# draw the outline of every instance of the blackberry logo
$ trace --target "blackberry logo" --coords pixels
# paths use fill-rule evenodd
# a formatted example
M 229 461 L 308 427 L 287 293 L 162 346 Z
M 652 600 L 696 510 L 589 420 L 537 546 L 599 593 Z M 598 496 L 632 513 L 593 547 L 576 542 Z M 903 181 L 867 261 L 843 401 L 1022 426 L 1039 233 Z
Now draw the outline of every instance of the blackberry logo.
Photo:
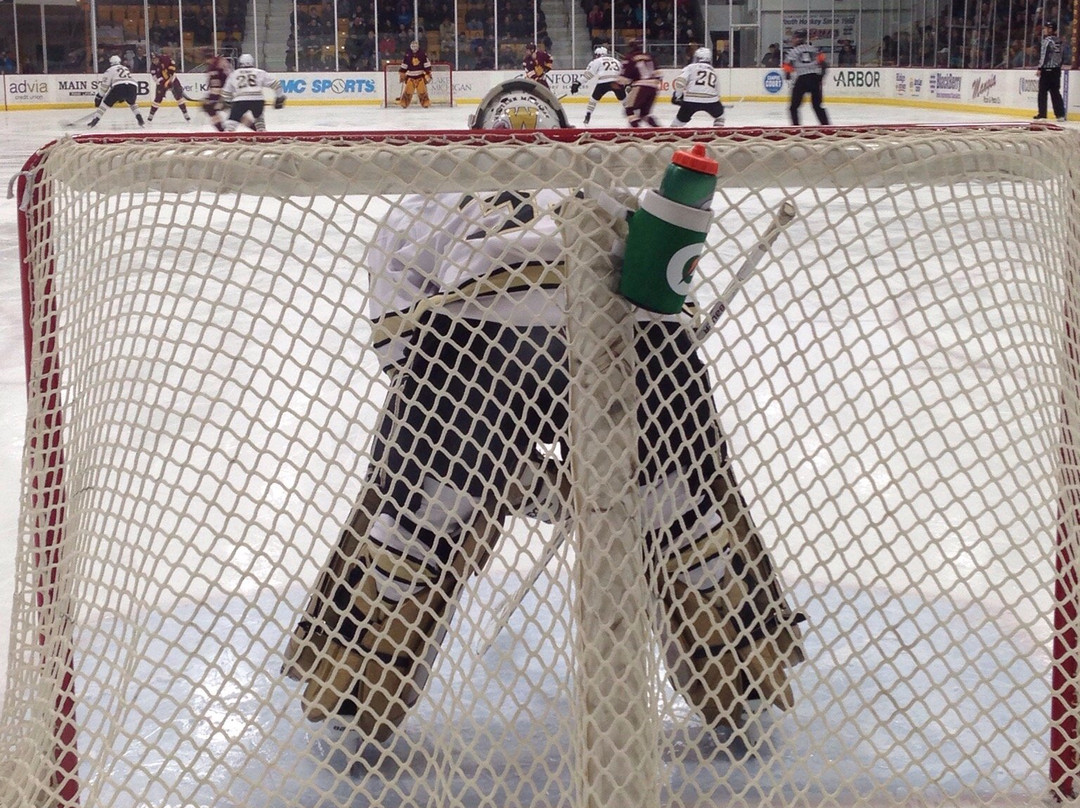
M 765 75 L 763 82 L 764 89 L 768 92 L 774 94 L 779 92 L 783 89 L 784 83 L 784 79 L 780 72 L 772 70 Z

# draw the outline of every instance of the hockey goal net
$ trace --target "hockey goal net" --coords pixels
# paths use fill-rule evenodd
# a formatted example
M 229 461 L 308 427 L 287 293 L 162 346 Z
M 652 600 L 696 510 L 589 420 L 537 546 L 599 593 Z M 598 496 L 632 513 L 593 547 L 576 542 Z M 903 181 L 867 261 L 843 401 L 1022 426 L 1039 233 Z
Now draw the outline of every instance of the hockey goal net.
M 30 395 L 11 646 L 0 734 L 0 806 L 497 806 L 1031 804 L 1073 796 L 1076 782 L 1076 547 L 1080 492 L 1077 470 L 1077 138 L 1052 128 L 973 127 L 792 131 L 339 134 L 65 139 L 40 151 L 18 179 Z M 720 166 L 712 216 L 685 317 L 649 317 L 612 292 L 626 212 L 696 138 Z M 469 275 L 483 258 L 496 270 Z M 707 326 L 718 300 L 728 311 Z
M 453 87 L 453 65 L 448 62 L 432 62 L 431 79 L 427 84 L 427 91 L 432 105 L 445 107 L 454 106 Z M 398 105 L 404 86 L 400 79 L 400 61 L 386 61 L 383 66 L 384 80 L 384 106 L 391 107 Z M 420 100 L 414 95 L 410 106 L 420 106 Z

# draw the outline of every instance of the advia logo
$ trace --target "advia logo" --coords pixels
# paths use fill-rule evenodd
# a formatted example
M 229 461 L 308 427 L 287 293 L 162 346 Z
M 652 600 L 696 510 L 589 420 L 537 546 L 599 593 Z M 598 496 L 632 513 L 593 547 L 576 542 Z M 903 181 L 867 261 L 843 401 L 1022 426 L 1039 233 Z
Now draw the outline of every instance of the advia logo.
M 763 81 L 764 89 L 769 93 L 775 94 L 780 92 L 784 86 L 784 77 L 779 71 L 771 70 L 765 76 Z

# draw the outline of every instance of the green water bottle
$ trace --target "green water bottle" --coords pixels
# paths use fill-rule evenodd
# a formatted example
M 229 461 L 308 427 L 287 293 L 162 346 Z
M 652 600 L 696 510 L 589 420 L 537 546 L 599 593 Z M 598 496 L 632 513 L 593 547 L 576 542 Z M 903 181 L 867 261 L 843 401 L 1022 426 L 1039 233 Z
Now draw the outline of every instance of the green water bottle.
M 704 144 L 695 144 L 690 151 L 679 151 L 675 153 L 658 189 L 646 192 L 639 209 L 630 219 L 619 292 L 634 304 L 654 312 L 672 314 L 680 311 L 689 292 L 692 273 L 702 252 L 709 225 L 712 219 L 711 202 L 717 183 L 718 163 L 707 156 Z

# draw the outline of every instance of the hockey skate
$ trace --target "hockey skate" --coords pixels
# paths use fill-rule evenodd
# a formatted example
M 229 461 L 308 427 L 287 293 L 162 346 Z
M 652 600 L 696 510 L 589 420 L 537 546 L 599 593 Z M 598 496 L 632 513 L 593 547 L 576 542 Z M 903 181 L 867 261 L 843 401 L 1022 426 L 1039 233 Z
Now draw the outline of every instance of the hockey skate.
M 101 119 L 98 117 L 93 117 L 87 124 L 87 128 L 92 128 L 96 126 Z

